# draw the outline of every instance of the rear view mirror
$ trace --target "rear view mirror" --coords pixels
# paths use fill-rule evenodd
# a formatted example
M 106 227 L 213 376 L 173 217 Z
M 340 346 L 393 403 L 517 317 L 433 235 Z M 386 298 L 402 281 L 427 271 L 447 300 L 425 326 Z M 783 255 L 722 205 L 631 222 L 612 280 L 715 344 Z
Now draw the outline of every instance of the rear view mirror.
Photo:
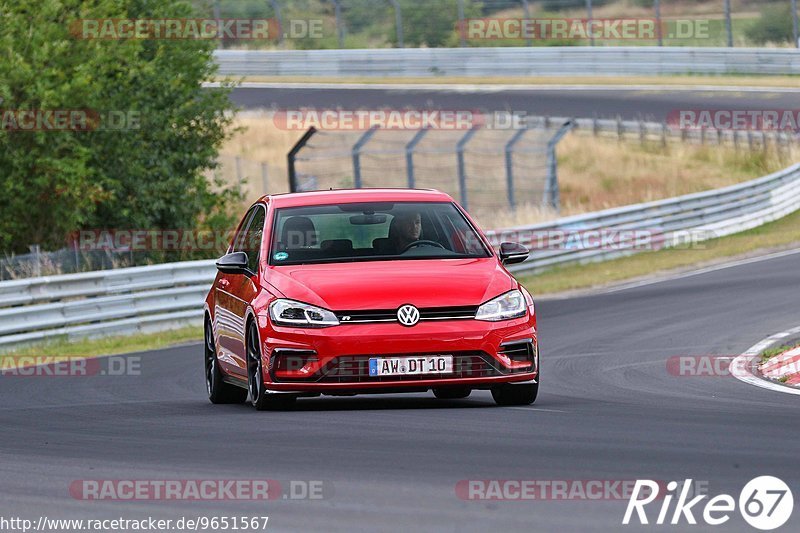
M 351 225 L 375 225 L 384 224 L 387 220 L 388 216 L 381 214 L 366 214 L 362 215 L 356 215 L 349 218 Z
M 528 257 L 530 252 L 529 252 L 528 248 L 517 243 L 511 243 L 507 242 L 501 244 L 499 253 L 502 264 L 510 265 L 524 262 Z

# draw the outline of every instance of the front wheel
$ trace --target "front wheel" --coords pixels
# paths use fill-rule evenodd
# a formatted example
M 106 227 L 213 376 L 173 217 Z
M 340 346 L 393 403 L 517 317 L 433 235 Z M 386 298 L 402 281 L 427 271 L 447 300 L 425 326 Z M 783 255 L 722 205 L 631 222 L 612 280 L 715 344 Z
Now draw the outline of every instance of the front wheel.
M 529 405 L 534 403 L 537 397 L 539 385 L 538 383 L 512 384 L 504 384 L 493 387 L 491 390 L 492 395 L 496 403 L 501 406 Z
M 290 407 L 294 404 L 296 397 L 292 395 L 282 394 L 272 394 L 266 391 L 264 384 L 262 360 L 258 334 L 255 325 L 251 325 L 248 331 L 247 341 L 248 390 L 251 403 L 257 411 L 280 409 L 285 409 Z
M 208 320 L 204 327 L 205 333 L 204 351 L 206 384 L 208 396 L 210 401 L 215 404 L 223 404 L 244 403 L 247 398 L 247 390 L 224 382 L 223 376 L 219 366 L 212 329 Z

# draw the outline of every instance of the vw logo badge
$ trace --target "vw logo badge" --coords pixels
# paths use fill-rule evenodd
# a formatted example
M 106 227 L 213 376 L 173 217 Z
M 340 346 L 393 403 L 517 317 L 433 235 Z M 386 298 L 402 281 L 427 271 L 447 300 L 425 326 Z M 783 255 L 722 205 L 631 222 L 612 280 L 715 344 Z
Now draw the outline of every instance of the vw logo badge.
M 399 321 L 402 325 L 410 327 L 415 325 L 419 322 L 420 318 L 420 312 L 415 306 L 411 305 L 403 305 L 398 309 L 397 316 Z

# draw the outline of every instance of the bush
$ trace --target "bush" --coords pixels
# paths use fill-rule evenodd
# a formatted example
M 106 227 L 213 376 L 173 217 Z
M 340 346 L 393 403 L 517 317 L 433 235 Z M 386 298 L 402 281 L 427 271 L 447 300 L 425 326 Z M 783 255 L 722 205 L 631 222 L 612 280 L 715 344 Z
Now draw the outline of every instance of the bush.
M 790 6 L 773 5 L 765 7 L 762 11 L 760 18 L 751 25 L 746 31 L 747 37 L 755 43 L 762 44 L 770 42 L 774 43 L 792 41 L 793 37 L 793 26 L 792 15 Z
M 45 249 L 63 248 L 68 234 L 76 230 L 101 228 L 192 229 L 231 224 L 225 209 L 237 194 L 209 184 L 203 173 L 215 165 L 218 148 L 225 139 L 231 116 L 224 114 L 231 106 L 227 89 L 207 90 L 200 85 L 216 72 L 212 57 L 215 40 L 81 39 L 70 33 L 70 26 L 80 19 L 183 18 L 193 16 L 189 3 L 160 0 L 4 0 L 0 28 L 0 107 L 6 110 L 88 110 L 121 112 L 138 117 L 139 124 L 129 123 L 119 131 L 15 131 L 0 129 L 0 251 L 25 252 L 29 244 L 39 244 Z

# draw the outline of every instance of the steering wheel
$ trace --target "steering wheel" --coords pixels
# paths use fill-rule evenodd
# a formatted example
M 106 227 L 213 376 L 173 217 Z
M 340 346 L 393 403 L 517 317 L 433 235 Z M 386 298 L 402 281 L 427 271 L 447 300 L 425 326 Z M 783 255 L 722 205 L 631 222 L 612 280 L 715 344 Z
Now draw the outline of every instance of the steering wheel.
M 420 246 L 432 246 L 444 249 L 446 248 L 440 243 L 435 241 L 427 240 L 418 240 L 413 242 L 412 242 L 405 247 L 399 254 L 403 254 L 412 248 Z

